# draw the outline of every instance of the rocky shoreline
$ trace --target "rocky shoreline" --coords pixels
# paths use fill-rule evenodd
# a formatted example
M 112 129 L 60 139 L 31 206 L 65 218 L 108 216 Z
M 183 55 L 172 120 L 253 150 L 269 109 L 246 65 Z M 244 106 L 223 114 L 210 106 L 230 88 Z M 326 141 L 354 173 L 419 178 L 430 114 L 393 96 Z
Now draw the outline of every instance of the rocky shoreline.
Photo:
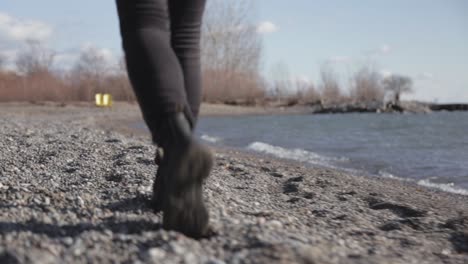
M 147 137 L 121 124 L 139 117 L 139 113 L 124 107 L 105 110 L 85 107 L 25 106 L 8 106 L 0 106 L 0 263 L 265 263 L 466 263 L 468 259 L 468 207 L 466 197 L 437 191 L 390 179 L 378 179 L 354 176 L 327 169 L 305 167 L 298 163 L 224 149 L 216 149 L 216 166 L 206 185 L 206 195 L 213 227 L 218 231 L 216 236 L 198 241 L 186 237 L 178 233 L 161 229 L 161 215 L 153 213 L 148 206 L 155 167 L 152 161 L 154 150 Z

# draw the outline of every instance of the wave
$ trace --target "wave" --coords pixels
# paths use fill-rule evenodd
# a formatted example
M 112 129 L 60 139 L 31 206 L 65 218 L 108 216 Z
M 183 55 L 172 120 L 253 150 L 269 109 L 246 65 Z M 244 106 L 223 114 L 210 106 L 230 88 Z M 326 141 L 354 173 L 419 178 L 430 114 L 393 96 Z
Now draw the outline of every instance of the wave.
M 401 181 L 411 181 L 411 179 L 400 177 L 385 171 L 382 171 L 382 170 L 378 172 L 378 176 L 385 178 L 393 179 Z
M 200 138 L 205 141 L 212 143 L 216 143 L 221 141 L 222 139 L 218 137 L 211 136 L 204 134 L 200 136 Z
M 442 190 L 442 191 L 457 194 L 464 195 L 468 195 L 468 190 L 458 187 L 457 187 L 452 183 L 435 183 L 431 182 L 428 180 L 420 180 L 416 182 L 416 183 L 421 186 L 427 187 L 430 188 Z M 386 178 L 394 179 L 396 180 L 410 182 L 415 182 L 414 180 L 408 178 L 404 178 L 396 176 L 390 173 L 382 171 L 379 171 L 379 176 Z
M 255 142 L 248 145 L 247 149 L 262 153 L 268 154 L 279 158 L 290 159 L 330 168 L 338 169 L 352 174 L 359 175 L 365 174 L 363 171 L 334 166 L 332 162 L 347 160 L 344 158 L 336 158 L 328 157 L 312 152 L 301 149 L 289 149 L 260 142 Z M 434 183 L 427 180 L 421 180 L 416 182 L 417 184 L 425 187 L 437 189 L 447 192 L 462 195 L 468 195 L 468 190 L 456 186 L 452 183 L 448 184 L 440 183 Z M 411 179 L 399 177 L 384 171 L 379 171 L 378 175 L 385 178 L 389 178 L 401 181 L 414 182 Z
M 280 158 L 289 159 L 312 164 L 330 167 L 334 167 L 332 164 L 333 161 L 343 160 L 339 159 L 323 156 L 316 153 L 297 148 L 295 149 L 289 149 L 277 146 L 276 146 L 261 142 L 254 142 L 248 145 L 247 149 L 262 153 L 268 154 Z
M 416 183 L 419 185 L 427 187 L 441 190 L 446 192 L 455 193 L 453 194 L 467 195 L 468 197 L 468 190 L 457 187 L 452 183 L 445 184 L 443 183 L 435 183 L 431 182 L 428 180 L 420 180 Z

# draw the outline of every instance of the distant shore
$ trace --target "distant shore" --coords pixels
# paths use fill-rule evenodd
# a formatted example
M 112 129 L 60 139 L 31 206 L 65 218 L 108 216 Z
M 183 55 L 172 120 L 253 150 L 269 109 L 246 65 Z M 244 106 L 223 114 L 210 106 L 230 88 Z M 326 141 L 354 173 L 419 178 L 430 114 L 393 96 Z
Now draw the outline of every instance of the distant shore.
M 397 106 L 392 106 L 388 109 L 384 109 L 381 104 L 377 103 L 335 104 L 325 106 L 320 104 L 296 104 L 288 105 L 284 103 L 268 103 L 256 105 L 202 103 L 200 111 L 200 116 L 225 116 L 248 115 L 280 115 L 303 114 L 350 113 L 383 113 L 388 112 L 429 113 L 433 111 L 468 111 L 468 104 L 438 104 L 408 101 L 405 101 Z M 137 116 L 141 114 L 137 102 L 115 102 L 113 106 L 109 108 L 98 108 L 93 103 L 87 102 L 67 102 L 63 103 L 57 102 L 0 102 L 0 107 L 14 110 L 23 111 L 29 107 L 40 107 L 36 110 L 43 112 L 49 111 L 54 112 L 59 109 L 64 107 L 73 108 L 84 108 L 95 109 L 96 111 L 103 110 L 108 112 L 116 109 L 120 112 L 126 112 L 124 116 Z
M 411 101 L 404 101 L 397 105 L 391 105 L 385 109 L 380 103 L 356 103 L 352 104 L 348 103 L 324 105 L 320 104 L 292 104 L 273 102 L 254 105 L 211 103 L 202 103 L 200 111 L 200 116 L 226 116 L 249 115 L 283 115 L 306 114 L 350 113 L 397 113 L 401 112 L 414 113 L 429 113 L 435 111 L 468 111 L 468 104 L 440 104 Z M 67 102 L 63 103 L 57 102 L 1 102 L 0 107 L 12 109 L 16 109 L 20 112 L 24 108 L 41 106 L 38 111 L 46 112 L 49 111 L 53 112 L 63 107 L 74 108 L 82 108 L 95 109 L 96 111 L 103 110 L 108 112 L 116 109 L 120 112 L 125 113 L 124 116 L 130 116 L 134 118 L 141 115 L 137 102 L 115 102 L 112 107 L 102 109 L 89 102 Z

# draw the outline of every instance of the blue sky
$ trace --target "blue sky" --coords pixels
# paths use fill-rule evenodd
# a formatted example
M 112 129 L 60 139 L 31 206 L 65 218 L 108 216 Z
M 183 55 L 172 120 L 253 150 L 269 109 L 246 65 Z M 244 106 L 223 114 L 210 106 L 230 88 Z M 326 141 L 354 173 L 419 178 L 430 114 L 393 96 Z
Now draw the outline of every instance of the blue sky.
M 258 25 L 264 25 L 264 56 L 263 71 L 266 77 L 271 78 L 272 68 L 279 64 L 287 65 L 291 78 L 303 79 L 317 82 L 320 65 L 329 63 L 345 81 L 349 71 L 371 62 L 381 74 L 397 73 L 408 75 L 414 79 L 415 92 L 407 97 L 422 100 L 445 102 L 468 102 L 468 1 L 460 0 L 389 0 L 385 1 L 367 0 L 316 0 L 252 0 L 257 2 L 258 12 Z M 85 0 L 79 1 L 45 0 L 38 1 L 24 0 L 1 0 L 0 5 L 0 53 L 12 57 L 24 39 L 33 37 L 44 41 L 50 46 L 58 51 L 58 58 L 63 64 L 72 61 L 83 47 L 94 46 L 98 48 L 110 59 L 120 54 L 120 38 L 118 34 L 117 18 L 113 0 Z

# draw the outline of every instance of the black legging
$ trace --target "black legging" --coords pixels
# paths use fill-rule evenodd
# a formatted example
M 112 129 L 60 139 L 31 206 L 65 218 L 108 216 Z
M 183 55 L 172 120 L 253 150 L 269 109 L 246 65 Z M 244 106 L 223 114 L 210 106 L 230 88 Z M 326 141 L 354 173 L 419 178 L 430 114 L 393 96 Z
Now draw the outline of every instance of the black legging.
M 129 77 L 144 117 L 145 121 L 151 131 L 154 143 L 160 143 L 157 128 L 161 119 L 165 115 L 175 112 L 183 111 L 191 124 L 193 129 L 198 115 L 201 99 L 200 35 L 202 18 L 206 0 L 116 0 L 120 24 L 120 28 Z

